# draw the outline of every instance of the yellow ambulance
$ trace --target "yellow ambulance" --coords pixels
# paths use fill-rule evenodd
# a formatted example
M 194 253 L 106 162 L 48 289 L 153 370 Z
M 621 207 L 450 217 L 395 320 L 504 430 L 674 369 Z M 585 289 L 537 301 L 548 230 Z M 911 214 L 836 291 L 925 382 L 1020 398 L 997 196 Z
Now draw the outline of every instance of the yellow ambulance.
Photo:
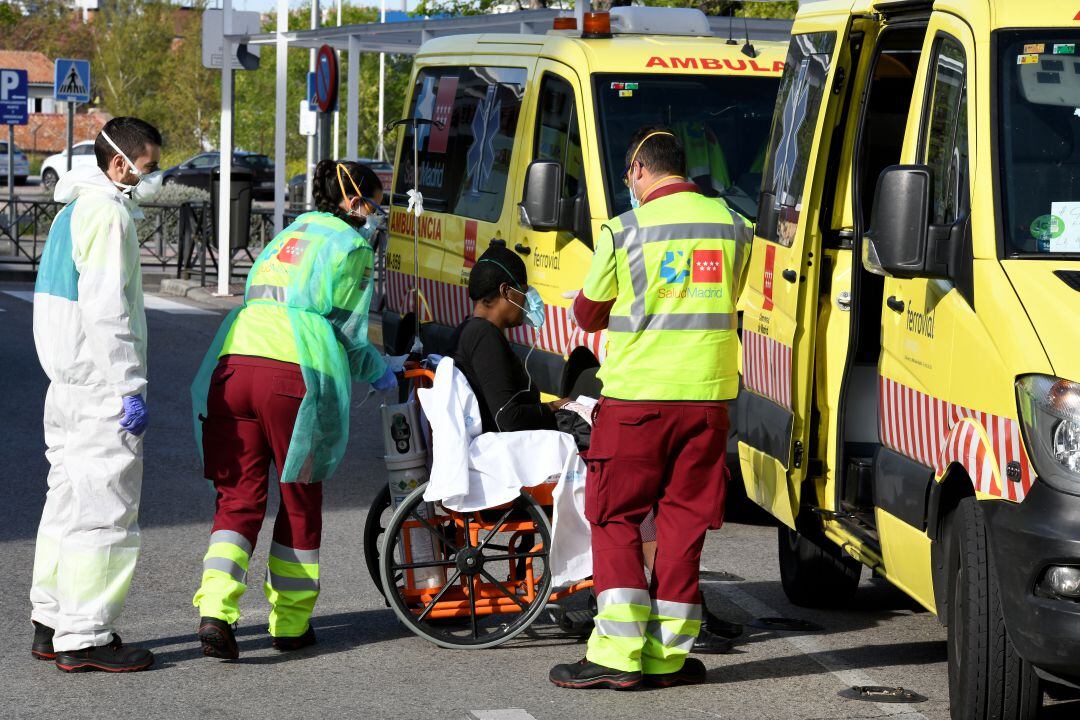
M 752 218 L 756 209 L 762 164 L 787 43 L 742 37 L 714 37 L 705 14 L 693 9 L 630 7 L 587 15 L 584 29 L 553 29 L 545 35 L 473 35 L 438 38 L 425 43 L 416 57 L 407 116 L 436 122 L 400 131 L 386 260 L 386 310 L 382 316 L 387 347 L 405 352 L 411 346 L 418 311 L 425 351 L 445 354 L 452 330 L 472 313 L 466 287 L 473 263 L 493 243 L 519 252 L 547 306 L 545 323 L 535 339 L 530 328 L 515 329 L 510 340 L 521 350 L 538 343 L 529 367 L 541 390 L 555 395 L 587 390 L 604 353 L 603 334 L 586 334 L 569 321 L 565 293 L 581 288 L 601 222 L 630 209 L 629 193 L 623 182 L 626 147 L 633 133 L 642 125 L 662 123 L 674 128 L 688 148 L 688 173 L 708 195 L 724 197 L 735 209 Z M 407 192 L 417 184 L 422 195 L 424 212 L 418 219 L 407 210 Z M 419 237 L 419 294 L 414 279 L 414 230 Z M 414 172 L 413 141 L 417 141 L 419 173 Z M 564 28 L 573 18 L 555 21 Z
M 947 628 L 952 718 L 1035 718 L 1047 683 L 1080 683 L 1080 198 L 1080 3 L 1062 0 L 828 0 L 803 6 L 794 24 L 766 160 L 755 237 L 740 305 L 743 316 L 743 389 L 738 402 L 739 456 L 748 495 L 780 520 L 779 559 L 784 590 L 794 603 L 809 606 L 840 605 L 854 593 L 864 564 L 938 615 Z

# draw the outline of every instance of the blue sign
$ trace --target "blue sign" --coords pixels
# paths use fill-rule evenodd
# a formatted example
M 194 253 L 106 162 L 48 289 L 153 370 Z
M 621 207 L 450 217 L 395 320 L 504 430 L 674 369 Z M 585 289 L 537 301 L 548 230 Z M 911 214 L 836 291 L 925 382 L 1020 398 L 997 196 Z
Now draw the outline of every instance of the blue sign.
M 310 111 L 314 112 L 318 110 L 316 94 L 316 77 L 314 72 L 309 72 L 307 75 L 307 100 Z
M 0 124 L 17 125 L 24 125 L 28 123 L 28 75 L 26 70 L 16 69 L 0 69 Z
M 57 59 L 55 63 L 54 86 L 54 97 L 57 101 L 78 102 L 86 103 L 90 101 L 90 64 L 88 60 L 65 59 Z

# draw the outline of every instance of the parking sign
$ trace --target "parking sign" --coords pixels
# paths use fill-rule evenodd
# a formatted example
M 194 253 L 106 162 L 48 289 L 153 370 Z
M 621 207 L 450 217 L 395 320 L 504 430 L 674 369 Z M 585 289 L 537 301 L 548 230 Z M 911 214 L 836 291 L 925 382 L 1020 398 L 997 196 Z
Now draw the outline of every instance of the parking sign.
M 26 70 L 16 69 L 0 69 L 0 124 L 17 125 L 24 125 L 28 123 L 28 75 Z

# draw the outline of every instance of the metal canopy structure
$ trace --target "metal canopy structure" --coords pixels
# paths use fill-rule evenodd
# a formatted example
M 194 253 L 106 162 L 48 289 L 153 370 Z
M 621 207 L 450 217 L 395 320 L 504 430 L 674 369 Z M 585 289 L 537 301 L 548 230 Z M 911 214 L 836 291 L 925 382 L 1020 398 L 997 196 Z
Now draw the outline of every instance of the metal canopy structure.
M 566 11 L 539 10 L 386 23 L 318 27 L 308 30 L 288 30 L 288 0 L 278 0 L 276 32 L 248 35 L 232 34 L 232 0 L 221 0 L 224 19 L 223 55 L 230 58 L 237 45 L 274 45 L 276 49 L 274 233 L 282 230 L 287 188 L 286 167 L 286 106 L 287 52 L 289 48 L 316 49 L 325 43 L 347 55 L 348 71 L 345 158 L 358 158 L 359 77 L 360 55 L 366 53 L 416 54 L 424 42 L 435 38 L 466 34 L 543 34 L 553 27 L 553 20 Z M 785 41 L 789 38 L 791 21 L 779 20 L 708 17 L 715 37 L 730 38 L 741 45 L 748 36 L 751 41 Z M 218 295 L 229 294 L 230 264 L 230 194 L 231 163 L 221 163 L 218 229 Z M 223 156 L 232 156 L 232 126 L 233 90 L 232 73 L 223 62 L 220 148 Z

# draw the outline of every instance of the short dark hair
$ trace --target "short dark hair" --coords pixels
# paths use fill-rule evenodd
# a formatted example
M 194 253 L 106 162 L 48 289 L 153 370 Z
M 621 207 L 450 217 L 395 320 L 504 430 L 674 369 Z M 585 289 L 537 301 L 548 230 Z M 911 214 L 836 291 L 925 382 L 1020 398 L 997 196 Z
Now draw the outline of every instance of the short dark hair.
M 336 214 L 340 212 L 340 204 L 343 198 L 337 172 L 337 165 L 342 164 L 363 195 L 370 200 L 374 200 L 376 195 L 383 190 L 382 184 L 375 172 L 368 166 L 358 162 L 344 160 L 324 159 L 317 164 L 313 174 L 312 193 L 314 204 L 319 211 Z M 346 193 L 351 195 L 355 193 L 351 183 L 342 175 Z
M 108 121 L 96 139 L 94 149 L 98 166 L 103 171 L 107 170 L 109 164 L 117 152 L 102 135 L 106 133 L 112 141 L 132 162 L 144 155 L 149 145 L 163 146 L 163 140 L 161 134 L 154 126 L 139 118 L 127 116 L 114 118 Z
M 681 177 L 685 175 L 686 157 L 683 143 L 671 129 L 661 125 L 652 125 L 639 128 L 632 137 L 625 156 L 625 163 L 628 167 L 632 161 L 639 162 L 652 173 L 657 174 L 665 173 Z
M 516 284 L 523 293 L 528 283 L 527 272 L 525 264 L 518 254 L 504 247 L 491 245 L 480 257 L 471 271 L 468 290 L 471 301 L 491 300 L 496 298 L 503 283 Z

